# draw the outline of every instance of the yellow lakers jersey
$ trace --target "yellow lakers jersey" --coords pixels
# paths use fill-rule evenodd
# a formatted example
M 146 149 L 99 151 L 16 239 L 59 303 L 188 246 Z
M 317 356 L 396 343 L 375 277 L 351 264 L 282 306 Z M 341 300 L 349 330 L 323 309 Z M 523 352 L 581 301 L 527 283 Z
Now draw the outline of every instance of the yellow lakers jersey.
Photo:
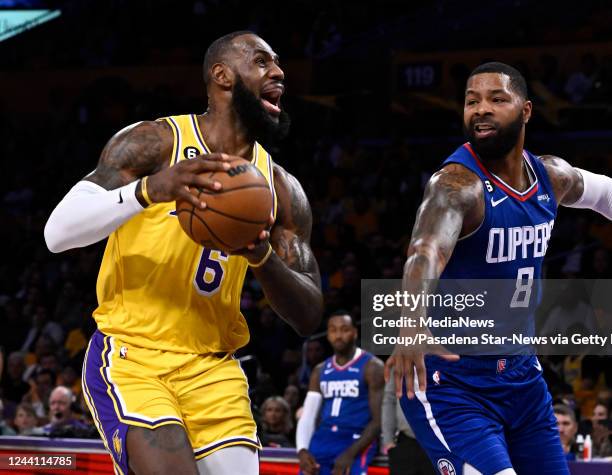
M 135 346 L 184 353 L 232 352 L 245 345 L 249 339 L 248 326 L 240 311 L 240 296 L 248 264 L 245 258 L 226 254 L 218 250 L 204 248 L 193 242 L 183 231 L 176 216 L 175 202 L 153 204 L 122 225 L 109 236 L 97 281 L 98 307 L 93 314 L 100 331 Z M 165 117 L 175 134 L 172 156 L 168 158 L 171 167 L 181 160 L 190 159 L 202 153 L 210 153 L 201 132 L 195 115 Z M 255 143 L 252 161 L 267 179 L 273 196 L 273 214 L 275 214 L 277 201 L 273 181 L 273 165 L 271 157 L 259 144 Z

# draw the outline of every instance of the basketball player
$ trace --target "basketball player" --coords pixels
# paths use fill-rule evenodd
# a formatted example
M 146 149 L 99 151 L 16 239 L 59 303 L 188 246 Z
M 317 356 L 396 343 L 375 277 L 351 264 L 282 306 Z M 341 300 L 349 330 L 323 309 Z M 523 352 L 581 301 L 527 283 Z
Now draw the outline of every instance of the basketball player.
M 427 279 L 511 279 L 519 284 L 541 278 L 542 260 L 559 205 L 593 209 L 610 219 L 612 215 L 612 179 L 573 167 L 556 156 L 536 156 L 524 150 L 525 127 L 531 116 L 532 103 L 528 100 L 526 82 L 518 71 L 505 64 L 494 62 L 478 66 L 469 76 L 465 93 L 464 128 L 469 141 L 455 151 L 429 181 L 414 227 L 404 271 L 404 288 L 421 287 L 410 291 L 428 291 Z M 396 386 L 403 410 L 419 441 L 441 474 L 521 474 L 569 474 L 559 437 L 551 402 L 538 359 L 533 355 L 498 357 L 446 355 L 424 357 L 424 347 L 396 347 L 384 370 L 396 367 Z M 519 251 L 508 253 L 499 235 L 507 235 L 517 229 L 524 244 Z M 408 384 L 406 393 L 401 378 Z
M 377 452 L 377 441 L 380 430 L 380 418 L 384 385 L 383 364 L 381 360 L 356 346 L 358 332 L 351 316 L 340 310 L 329 317 L 327 328 L 327 337 L 335 354 L 316 366 L 312 373 L 302 415 L 298 422 L 296 433 L 296 444 L 302 475 L 366 475 L 369 463 Z M 320 422 L 315 432 L 315 422 L 319 417 L 321 407 Z
M 240 294 L 246 270 L 250 265 L 273 309 L 301 334 L 308 334 L 319 326 L 322 310 L 319 270 L 309 245 L 312 218 L 309 203 L 298 181 L 275 163 L 259 142 L 276 140 L 287 132 L 288 117 L 281 107 L 284 75 L 277 56 L 266 42 L 254 34 L 241 31 L 221 37 L 208 47 L 203 65 L 209 107 L 205 114 L 175 116 L 129 126 L 112 137 L 103 151 L 95 171 L 76 184 L 54 210 L 45 228 L 46 245 L 54 252 L 85 246 L 109 237 L 97 281 L 98 308 L 93 312 L 98 328 L 90 342 L 83 367 L 83 386 L 89 408 L 114 462 L 116 473 L 166 473 L 231 475 L 258 473 L 256 426 L 252 417 L 245 376 L 232 354 L 250 340 L 247 325 L 239 310 Z M 185 190 L 189 185 L 221 191 L 221 184 L 197 174 L 228 169 L 232 155 L 251 159 L 268 181 L 274 200 L 271 231 L 262 231 L 257 242 L 232 255 L 198 246 L 182 231 L 175 213 L 175 199 L 182 198 L 201 208 L 206 207 Z

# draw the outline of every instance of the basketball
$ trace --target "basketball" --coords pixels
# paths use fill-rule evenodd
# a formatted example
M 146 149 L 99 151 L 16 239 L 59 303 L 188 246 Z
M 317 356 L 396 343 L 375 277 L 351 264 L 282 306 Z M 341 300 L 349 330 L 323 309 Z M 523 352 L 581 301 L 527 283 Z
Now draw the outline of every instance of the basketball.
M 177 216 L 183 229 L 192 240 L 207 248 L 229 251 L 240 249 L 255 241 L 261 231 L 267 227 L 273 204 L 273 198 L 268 182 L 262 173 L 249 160 L 237 159 L 230 162 L 231 168 L 225 172 L 208 172 L 207 178 L 212 178 L 222 183 L 222 189 L 218 191 L 190 187 L 190 192 L 207 203 L 206 209 L 200 209 L 183 200 L 177 200 L 176 205 Z

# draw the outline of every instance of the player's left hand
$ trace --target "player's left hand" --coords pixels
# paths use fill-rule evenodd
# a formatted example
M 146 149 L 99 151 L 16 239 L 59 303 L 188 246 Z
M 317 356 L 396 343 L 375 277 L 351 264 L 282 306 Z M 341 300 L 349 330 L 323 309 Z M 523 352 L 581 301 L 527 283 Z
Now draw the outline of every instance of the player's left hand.
M 334 465 L 332 471 L 332 475 L 349 475 L 351 471 L 351 467 L 354 461 L 353 455 L 346 450 L 335 459 Z
M 264 258 L 269 248 L 270 230 L 274 223 L 274 217 L 270 215 L 267 228 L 260 232 L 256 241 L 244 248 L 231 251 L 230 254 L 235 255 L 240 255 L 246 258 L 251 263 L 258 263 Z

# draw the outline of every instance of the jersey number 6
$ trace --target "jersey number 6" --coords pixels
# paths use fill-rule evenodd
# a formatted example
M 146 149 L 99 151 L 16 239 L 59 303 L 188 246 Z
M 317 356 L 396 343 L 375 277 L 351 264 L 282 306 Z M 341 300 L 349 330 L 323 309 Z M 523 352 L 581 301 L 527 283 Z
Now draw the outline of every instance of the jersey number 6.
M 208 296 L 210 296 L 217 292 L 224 276 L 224 269 L 220 261 L 228 261 L 228 255 L 221 251 L 214 250 L 203 248 L 201 256 L 194 279 L 194 285 L 199 293 Z

